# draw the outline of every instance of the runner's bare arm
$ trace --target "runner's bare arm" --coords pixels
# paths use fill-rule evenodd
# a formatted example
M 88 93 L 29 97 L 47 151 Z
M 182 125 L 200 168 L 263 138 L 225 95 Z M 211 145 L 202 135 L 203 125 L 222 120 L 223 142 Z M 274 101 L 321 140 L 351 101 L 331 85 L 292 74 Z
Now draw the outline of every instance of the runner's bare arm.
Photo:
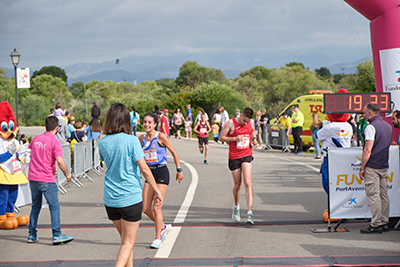
M 219 140 L 222 142 L 231 142 L 240 141 L 243 139 L 243 135 L 239 135 L 235 137 L 227 137 L 228 134 L 234 132 L 234 125 L 232 120 L 229 120 L 225 125 L 222 130 L 221 133 Z
M 165 134 L 159 132 L 158 139 L 161 144 L 162 145 L 168 149 L 173 157 L 176 168 L 180 168 L 180 162 L 178 154 L 174 148 Z M 177 172 L 176 176 L 176 180 L 180 183 L 184 177 L 182 172 Z
M 198 134 L 200 134 L 200 133 L 197 129 L 199 125 L 200 121 L 198 121 L 197 123 L 196 121 L 195 127 L 194 125 L 193 131 Z

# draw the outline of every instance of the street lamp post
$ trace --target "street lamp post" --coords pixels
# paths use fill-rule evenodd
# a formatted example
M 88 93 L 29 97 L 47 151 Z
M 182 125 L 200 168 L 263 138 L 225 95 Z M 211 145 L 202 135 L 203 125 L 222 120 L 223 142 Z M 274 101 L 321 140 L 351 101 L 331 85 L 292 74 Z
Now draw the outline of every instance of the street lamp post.
M 117 69 L 117 83 L 119 83 L 119 59 L 116 59 Z
M 19 124 L 18 105 L 18 93 L 17 88 L 18 90 L 17 79 L 17 65 L 19 64 L 19 60 L 21 55 L 14 49 L 10 56 L 11 56 L 12 64 L 14 65 L 15 81 L 15 87 L 16 105 L 16 119 L 17 126 L 19 129 Z M 18 129 L 17 135 L 17 139 L 19 142 L 20 138 L 20 133 Z

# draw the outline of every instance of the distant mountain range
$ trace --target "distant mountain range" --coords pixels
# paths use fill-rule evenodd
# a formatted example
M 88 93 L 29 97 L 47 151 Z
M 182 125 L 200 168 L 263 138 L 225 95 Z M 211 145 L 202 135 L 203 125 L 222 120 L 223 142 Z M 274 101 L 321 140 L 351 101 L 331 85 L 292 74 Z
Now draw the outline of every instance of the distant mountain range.
M 190 59 L 186 56 L 141 57 L 124 58 L 119 60 L 119 66 L 114 60 L 101 63 L 81 63 L 68 66 L 64 68 L 68 77 L 68 86 L 78 81 L 85 83 L 95 80 L 102 81 L 122 81 L 136 83 L 140 83 L 147 80 L 153 81 L 164 78 L 178 78 L 180 66 L 185 62 L 190 60 L 195 61 L 200 65 L 221 69 L 227 78 L 231 78 L 238 77 L 241 71 L 247 70 L 255 66 L 264 66 L 267 68 L 278 68 L 290 62 L 302 62 L 307 67 L 312 70 L 322 67 L 328 68 L 332 74 L 342 73 L 349 74 L 354 74 L 358 64 L 367 60 L 367 57 L 349 62 L 345 62 L 339 63 L 335 62 L 336 58 L 323 53 L 305 54 L 300 55 L 296 54 L 270 55 L 263 58 L 253 52 L 248 54 L 202 55 L 192 55 Z M 4 68 L 8 73 L 9 76 L 13 76 L 14 70 L 9 68 Z M 40 69 L 32 67 L 30 72 Z M 335 64 L 324 64 L 320 62 L 330 62 Z

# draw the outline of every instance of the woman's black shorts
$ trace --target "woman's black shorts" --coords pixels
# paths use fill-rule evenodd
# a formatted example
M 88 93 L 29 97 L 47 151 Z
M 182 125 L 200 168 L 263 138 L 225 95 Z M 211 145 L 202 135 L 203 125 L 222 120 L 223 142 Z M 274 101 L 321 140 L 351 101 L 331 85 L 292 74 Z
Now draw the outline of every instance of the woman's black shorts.
M 245 162 L 251 163 L 253 160 L 254 159 L 253 156 L 246 156 L 246 157 L 235 159 L 229 159 L 228 166 L 231 171 L 235 170 L 240 168 L 242 163 Z
M 119 208 L 117 208 L 105 206 L 108 217 L 111 220 L 118 220 L 123 219 L 127 221 L 132 222 L 140 221 L 142 217 L 143 202 L 139 202 L 139 203 L 130 206 Z
M 181 130 L 182 126 L 183 125 L 177 125 L 175 124 L 176 131 L 177 130 Z
M 166 164 L 164 165 L 149 165 L 149 167 L 154 177 L 157 184 L 162 184 L 169 185 L 170 181 L 170 175 L 169 170 Z M 146 181 L 145 181 L 146 183 L 148 182 Z

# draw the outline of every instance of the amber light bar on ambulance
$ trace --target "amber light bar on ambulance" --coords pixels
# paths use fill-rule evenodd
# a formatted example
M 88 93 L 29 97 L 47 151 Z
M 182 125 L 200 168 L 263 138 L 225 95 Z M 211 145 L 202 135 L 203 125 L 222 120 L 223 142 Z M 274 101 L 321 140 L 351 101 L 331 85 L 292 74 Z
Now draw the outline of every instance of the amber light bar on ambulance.
M 333 113 L 357 113 L 362 114 L 363 110 L 367 103 L 374 103 L 379 105 L 381 109 L 381 113 L 391 113 L 391 93 L 336 93 L 334 94 L 324 94 L 324 114 Z

